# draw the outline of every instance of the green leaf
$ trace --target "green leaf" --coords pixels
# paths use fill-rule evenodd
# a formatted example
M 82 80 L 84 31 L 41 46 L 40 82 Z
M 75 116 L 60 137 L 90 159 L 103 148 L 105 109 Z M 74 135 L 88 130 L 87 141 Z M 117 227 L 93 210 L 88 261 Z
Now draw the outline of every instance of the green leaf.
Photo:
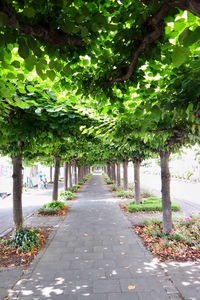
M 187 108 L 186 110 L 186 114 L 189 115 L 191 111 L 192 113 L 193 111 L 193 103 L 190 103 Z
M 23 12 L 25 16 L 28 16 L 26 17 L 31 18 L 35 16 L 35 11 L 33 7 L 28 7 L 24 8 Z
M 174 66 L 178 68 L 179 67 L 186 61 L 188 53 L 188 50 L 183 47 L 177 46 L 175 46 L 173 52 L 171 56 L 173 64 L 174 64 Z
M 33 70 L 36 63 L 36 59 L 33 55 L 29 55 L 25 60 L 25 65 L 28 70 L 31 71 Z
M 21 57 L 24 59 L 26 59 L 29 55 L 29 49 L 24 39 L 23 41 L 21 40 L 20 39 L 19 44 L 18 53 L 20 56 Z
M 20 62 L 15 60 L 15 61 L 12 62 L 12 64 L 14 67 L 19 69 L 20 67 Z
M 187 34 L 183 40 L 183 43 L 184 47 L 188 47 L 194 44 L 195 43 L 200 41 L 200 27 L 199 27 L 195 29 L 195 31 L 188 30 L 187 33 Z
M 7 75 L 7 78 L 10 79 L 15 79 L 16 77 L 14 73 L 9 72 Z
M 17 74 L 17 78 L 21 81 L 23 81 L 25 79 L 23 74 Z
M 53 82 L 56 76 L 56 73 L 52 70 L 48 70 L 47 69 L 46 74 Z
M 6 14 L 2 12 L 0 12 L 0 27 L 5 26 L 3 25 L 7 25 L 8 21 L 8 18 Z
M 157 122 L 159 121 L 161 116 L 161 112 L 160 108 L 156 105 L 151 109 L 151 115 L 153 120 Z
M 26 87 L 29 92 L 31 93 L 35 92 L 35 87 L 31 85 L 27 85 Z

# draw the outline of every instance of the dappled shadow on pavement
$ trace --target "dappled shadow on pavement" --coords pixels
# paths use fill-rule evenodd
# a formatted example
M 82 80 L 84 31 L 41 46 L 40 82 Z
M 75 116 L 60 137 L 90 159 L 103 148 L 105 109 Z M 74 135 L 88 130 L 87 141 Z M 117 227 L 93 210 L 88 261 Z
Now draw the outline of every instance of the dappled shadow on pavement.
M 10 292 L 10 299 L 55 299 L 80 300 L 84 299 L 93 300 L 130 300 L 136 299 L 161 300 L 170 299 L 171 290 L 178 300 L 180 295 L 172 283 L 166 276 L 158 262 L 145 248 L 140 240 L 133 231 L 130 223 L 123 214 L 118 205 L 112 198 L 111 194 L 100 176 L 97 175 L 92 177 L 88 185 L 85 186 L 77 196 L 77 201 L 74 201 L 70 211 L 43 255 L 35 261 L 28 271 Z

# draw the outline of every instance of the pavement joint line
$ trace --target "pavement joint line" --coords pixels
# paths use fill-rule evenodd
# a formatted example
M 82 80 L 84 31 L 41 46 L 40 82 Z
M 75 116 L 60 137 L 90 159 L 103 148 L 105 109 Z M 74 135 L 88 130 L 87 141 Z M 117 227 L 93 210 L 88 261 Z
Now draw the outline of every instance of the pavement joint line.
M 173 293 L 170 290 L 171 286 L 172 287 L 177 291 L 172 294 L 177 294 L 178 296 L 181 300 L 185 300 L 184 296 L 183 295 L 174 283 L 171 277 L 168 272 L 169 271 L 167 271 L 160 265 L 158 265 L 159 267 L 163 272 L 164 277 L 163 279 L 162 277 L 162 280 L 159 279 L 159 275 L 158 278 L 161 283 L 163 282 L 164 284 L 164 282 L 165 280 L 169 283 L 165 283 L 168 284 L 170 283 L 170 285 L 168 286 L 163 285 L 163 288 L 166 290 L 167 294 L 171 294 Z M 164 278 L 164 280 L 164 281 L 163 280 Z

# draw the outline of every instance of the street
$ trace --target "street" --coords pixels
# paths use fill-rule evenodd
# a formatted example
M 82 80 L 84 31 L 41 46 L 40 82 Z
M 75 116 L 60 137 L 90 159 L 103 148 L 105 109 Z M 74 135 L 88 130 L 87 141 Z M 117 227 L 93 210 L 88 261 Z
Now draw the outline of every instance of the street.
M 193 212 L 198 213 L 200 210 L 200 183 L 190 183 L 177 180 L 171 179 L 171 201 L 175 200 L 176 202 L 180 203 L 182 208 L 185 212 L 187 217 L 188 216 Z M 141 188 L 146 191 L 147 191 L 156 196 L 161 196 L 161 179 L 159 175 L 153 175 L 141 172 Z
M 22 204 L 23 206 L 23 217 L 25 218 L 34 212 L 36 209 L 40 207 L 44 204 L 51 201 L 52 187 L 52 185 L 48 185 L 48 189 L 40 189 L 40 190 L 36 188 L 30 189 L 26 192 L 23 192 L 23 200 Z M 1 222 L 0 223 L 0 236 L 2 236 L 8 229 L 12 227 L 13 221 L 13 215 L 12 206 L 13 208 L 12 199 L 12 195 L 2 200 L 0 200 L 0 218 Z M 60 189 L 62 186 L 62 184 L 60 184 Z

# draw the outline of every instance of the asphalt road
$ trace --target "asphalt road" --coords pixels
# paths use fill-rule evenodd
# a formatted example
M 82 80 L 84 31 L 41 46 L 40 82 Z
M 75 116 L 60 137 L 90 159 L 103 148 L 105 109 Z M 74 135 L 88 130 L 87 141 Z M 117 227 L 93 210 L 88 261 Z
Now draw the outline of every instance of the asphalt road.
M 36 188 L 32 189 L 30 189 L 26 192 L 23 193 L 23 199 L 22 203 L 23 207 L 23 217 L 25 218 L 33 213 L 36 209 L 40 207 L 44 204 L 51 201 L 52 187 L 53 186 L 48 186 L 48 189 L 42 189 L 40 190 Z M 0 236 L 2 236 L 8 229 L 12 227 L 13 223 L 13 213 L 12 196 L 10 196 L 1 200 L 0 201 Z M 61 183 L 59 188 L 63 188 Z

